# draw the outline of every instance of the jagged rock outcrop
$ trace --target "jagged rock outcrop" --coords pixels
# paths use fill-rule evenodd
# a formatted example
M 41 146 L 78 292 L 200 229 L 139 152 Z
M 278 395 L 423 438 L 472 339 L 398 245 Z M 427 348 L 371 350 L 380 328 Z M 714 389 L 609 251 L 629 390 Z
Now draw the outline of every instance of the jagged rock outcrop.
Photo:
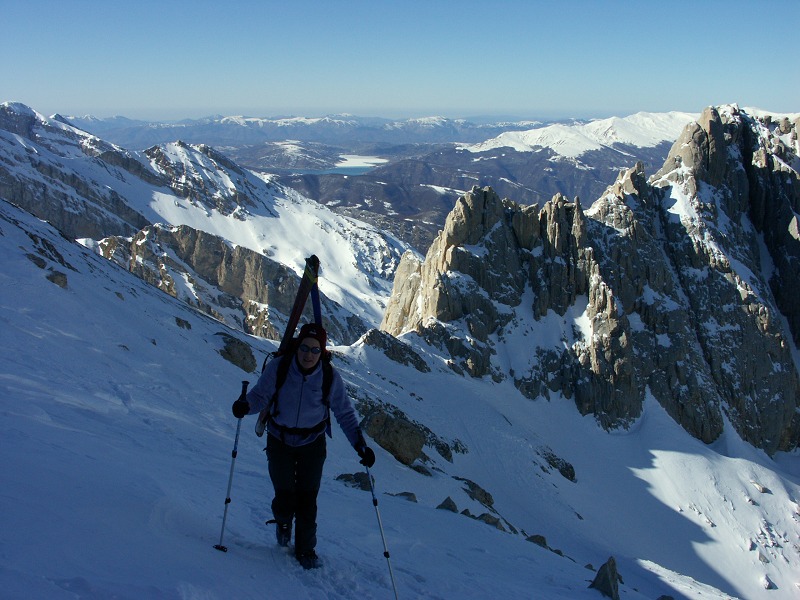
M 601 594 L 614 600 L 619 600 L 619 583 L 621 579 L 617 570 L 616 561 L 612 555 L 599 569 L 589 588 L 598 590 Z
M 750 127 L 740 127 L 741 135 L 742 160 L 747 178 L 749 197 L 748 214 L 758 232 L 762 234 L 771 259 L 775 267 L 768 282 L 781 312 L 789 322 L 796 345 L 800 345 L 800 304 L 797 300 L 800 295 L 800 228 L 797 223 L 800 210 L 800 178 L 798 174 L 800 118 L 791 123 L 784 118 L 777 127 L 766 117 L 763 121 L 749 120 Z
M 381 328 L 394 336 L 411 331 L 449 355 L 452 369 L 476 377 L 511 378 L 522 393 L 533 399 L 557 391 L 574 400 L 582 414 L 592 413 L 604 427 L 626 426 L 641 413 L 644 399 L 651 394 L 689 433 L 708 443 L 720 436 L 726 416 L 744 439 L 770 453 L 795 448 L 800 440 L 800 385 L 789 338 L 800 338 L 800 241 L 796 215 L 800 210 L 800 187 L 797 124 L 752 118 L 734 106 L 707 110 L 676 142 L 662 170 L 648 181 L 641 164 L 627 171 L 587 210 L 558 194 L 540 209 L 500 199 L 491 188 L 474 189 L 459 199 L 423 262 L 410 255 L 403 256 Z M 561 331 L 559 340 L 542 340 L 543 332 Z
M 412 347 L 381 331 L 373 328 L 368 331 L 363 337 L 364 344 L 380 349 L 388 358 L 403 365 L 412 366 L 418 371 L 422 373 L 426 373 L 431 371 L 431 369 L 420 355 L 414 351 Z
M 530 347 L 530 356 L 508 373 L 522 392 L 532 398 L 558 390 L 575 399 L 582 412 L 594 412 L 606 427 L 626 422 L 639 415 L 641 406 L 624 323 L 614 297 L 600 275 L 592 248 L 586 245 L 586 220 L 579 203 L 557 196 L 540 211 L 499 198 L 490 188 L 474 189 L 458 201 L 443 230 L 421 263 L 409 254 L 404 256 L 395 279 L 395 286 L 381 328 L 394 335 L 411 330 L 419 332 L 423 339 L 450 352 L 454 369 L 478 377 L 489 375 L 498 380 L 505 377 L 497 354 L 507 336 L 515 334 L 526 313 L 539 320 L 554 312 L 563 317 L 581 295 L 591 299 L 586 315 L 595 322 L 598 344 L 579 343 L 571 352 L 562 348 Z M 498 335 L 496 345 L 489 337 Z
M 635 352 L 631 362 L 638 382 L 638 397 L 642 399 L 648 391 L 664 406 L 669 414 L 694 436 L 708 443 L 720 436 L 723 425 L 720 409 L 721 400 L 714 390 L 713 380 L 696 339 L 691 315 L 685 293 L 663 245 L 662 225 L 658 216 L 658 197 L 647 185 L 641 164 L 622 174 L 606 195 L 592 206 L 593 236 L 599 243 L 595 244 L 602 271 L 608 274 L 609 282 L 627 322 L 625 334 Z
M 740 111 L 737 107 L 709 108 L 703 113 L 693 138 L 700 151 L 690 164 L 680 147 L 686 136 L 678 140 L 663 169 L 652 179 L 661 201 L 660 217 L 669 259 L 686 294 L 695 336 L 713 385 L 704 387 L 704 396 L 712 389 L 742 438 L 771 452 L 796 446 L 800 437 L 800 386 L 787 335 L 800 341 L 800 331 L 796 322 L 800 289 L 800 241 L 790 237 L 791 218 L 800 206 L 800 180 L 797 148 L 783 156 L 795 165 L 791 167 L 772 151 L 783 134 L 778 126 L 766 124 Z M 789 322 L 788 332 L 782 325 L 781 310 Z M 759 244 L 759 232 L 765 242 Z
M 489 352 L 484 343 L 493 325 L 501 319 L 494 304 L 493 296 L 499 296 L 506 304 L 519 302 L 524 280 L 519 271 L 520 261 L 510 223 L 506 223 L 506 208 L 487 193 L 475 192 L 459 199 L 446 222 L 445 228 L 431 246 L 422 264 L 410 253 L 404 254 L 394 279 L 401 282 L 392 295 L 381 328 L 393 334 L 405 329 L 415 329 L 430 315 L 444 322 L 464 319 L 467 331 L 475 343 L 470 340 L 464 350 L 463 364 L 472 375 L 481 376 L 489 372 Z M 489 252 L 493 257 L 491 263 L 484 259 Z M 495 227 L 500 222 L 506 226 Z

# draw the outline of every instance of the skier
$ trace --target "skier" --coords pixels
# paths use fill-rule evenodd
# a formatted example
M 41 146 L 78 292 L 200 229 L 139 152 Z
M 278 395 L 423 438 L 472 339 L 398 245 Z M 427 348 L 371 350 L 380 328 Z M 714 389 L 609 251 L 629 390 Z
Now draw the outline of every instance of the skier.
M 319 324 L 308 323 L 303 325 L 289 352 L 268 362 L 255 386 L 246 395 L 233 403 L 232 411 L 236 419 L 268 408 L 267 439 L 267 452 L 269 474 L 274 488 L 272 507 L 278 545 L 287 547 L 291 539 L 293 519 L 295 526 L 295 557 L 304 569 L 318 568 L 321 562 L 316 554 L 317 500 L 326 453 L 326 434 L 331 435 L 330 410 L 361 459 L 360 463 L 370 468 L 375 463 L 375 454 L 366 444 L 340 374 L 330 365 L 330 353 L 326 349 L 327 333 Z

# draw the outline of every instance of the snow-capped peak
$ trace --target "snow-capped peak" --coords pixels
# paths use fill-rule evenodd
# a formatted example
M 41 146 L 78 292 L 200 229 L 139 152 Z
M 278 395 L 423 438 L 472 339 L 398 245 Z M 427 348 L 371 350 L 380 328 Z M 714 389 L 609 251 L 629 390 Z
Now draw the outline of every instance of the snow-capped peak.
M 520 152 L 531 152 L 541 148 L 550 148 L 556 153 L 565 157 L 576 158 L 589 151 L 612 147 L 617 144 L 641 147 L 651 147 L 666 141 L 674 141 L 686 125 L 696 119 L 698 114 L 672 111 L 665 113 L 655 113 L 641 112 L 623 118 L 617 117 L 594 120 L 588 123 L 568 125 L 558 124 L 522 131 L 505 132 L 494 138 L 478 144 L 459 146 L 464 149 L 476 153 L 504 147 L 509 147 Z

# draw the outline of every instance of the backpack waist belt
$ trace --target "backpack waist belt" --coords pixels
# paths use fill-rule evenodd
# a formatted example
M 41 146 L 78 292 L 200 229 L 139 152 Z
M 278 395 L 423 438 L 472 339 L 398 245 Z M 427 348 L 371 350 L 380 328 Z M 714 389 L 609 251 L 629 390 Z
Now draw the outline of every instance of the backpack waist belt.
M 323 420 L 318 424 L 312 427 L 288 427 L 277 423 L 274 419 L 270 419 L 272 425 L 276 427 L 283 437 L 286 434 L 305 436 L 321 433 L 326 430 L 328 423 L 328 419 Z

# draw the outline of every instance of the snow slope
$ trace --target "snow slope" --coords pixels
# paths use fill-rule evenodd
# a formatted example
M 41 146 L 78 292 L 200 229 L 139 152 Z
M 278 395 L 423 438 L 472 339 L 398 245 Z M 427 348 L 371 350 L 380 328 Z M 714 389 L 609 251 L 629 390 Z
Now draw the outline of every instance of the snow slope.
M 243 420 L 224 541 L 227 554 L 212 548 L 219 540 L 236 423 L 229 410 L 244 380 L 256 380 L 221 358 L 222 332 L 247 340 L 259 358 L 275 344 L 230 330 L 154 289 L 6 203 L 0 201 L 0 341 L 0 444 L 3 460 L 0 472 L 0 588 L 3 598 L 393 598 L 376 517 L 369 493 L 346 486 L 334 477 L 362 469 L 341 432 L 333 432 L 320 498 L 319 547 L 324 567 L 307 573 L 274 543 L 273 530 L 264 525 L 271 497 L 261 441 L 252 434 L 253 420 Z M 509 385 L 462 378 L 452 373 L 435 350 L 410 337 L 433 371 L 425 374 L 397 363 L 363 343 L 337 348 L 336 362 L 355 394 L 388 403 L 431 429 L 442 441 L 467 448 L 449 462 L 427 446 L 429 477 L 400 464 L 378 446 L 374 470 L 379 504 L 400 598 L 489 598 L 598 599 L 603 596 L 587 587 L 599 566 L 614 555 L 622 577 L 621 598 L 796 598 L 800 590 L 800 454 L 780 455 L 774 461 L 728 433 L 710 448 L 688 436 L 651 400 L 633 429 L 607 434 L 566 399 L 530 402 Z M 447 497 L 476 516 L 486 511 L 455 477 L 468 478 L 489 492 L 506 531 L 436 507 Z M 568 480 L 541 458 L 546 450 L 574 465 L 575 481 Z M 525 540 L 534 534 L 544 536 L 551 550 Z M 54 271 L 67 275 L 65 289 L 51 282 Z M 417 503 L 396 494 L 413 492 Z
M 239 208 L 232 214 L 226 214 L 170 193 L 154 192 L 138 206 L 155 221 L 175 225 L 185 225 L 220 236 L 235 245 L 241 245 L 288 266 L 300 275 L 305 265 L 305 258 L 314 254 L 327 257 L 322 267 L 325 279 L 320 281 L 320 291 L 353 313 L 372 323 L 378 324 L 391 291 L 393 274 L 400 257 L 408 246 L 362 222 L 342 216 L 286 187 L 271 183 L 269 177 L 247 172 L 255 193 L 253 206 Z M 173 157 L 180 162 L 191 160 L 182 153 Z M 219 170 L 222 180 L 217 183 L 222 186 L 228 185 L 224 178 L 227 174 Z M 168 151 L 175 151 L 176 144 L 164 144 Z M 191 147 L 187 150 L 192 158 L 197 152 Z M 208 172 L 216 173 L 217 169 L 209 166 Z
M 175 225 L 185 225 L 220 236 L 235 245 L 241 245 L 288 266 L 301 275 L 307 257 L 313 254 L 328 257 L 323 266 L 325 278 L 320 284 L 320 291 L 347 309 L 370 322 L 379 323 L 389 294 L 394 270 L 407 246 L 363 222 L 342 216 L 288 188 L 272 182 L 269 176 L 246 171 L 235 173 L 200 152 L 197 147 L 178 143 L 168 143 L 159 147 L 170 163 L 191 172 L 194 177 L 206 179 L 203 188 L 217 190 L 222 197 L 244 191 L 251 195 L 253 203 L 246 206 L 240 204 L 230 215 L 189 198 L 178 197 L 170 190 L 147 190 L 142 194 L 126 195 L 131 205 L 153 221 Z M 154 170 L 164 172 L 154 161 L 150 163 Z

